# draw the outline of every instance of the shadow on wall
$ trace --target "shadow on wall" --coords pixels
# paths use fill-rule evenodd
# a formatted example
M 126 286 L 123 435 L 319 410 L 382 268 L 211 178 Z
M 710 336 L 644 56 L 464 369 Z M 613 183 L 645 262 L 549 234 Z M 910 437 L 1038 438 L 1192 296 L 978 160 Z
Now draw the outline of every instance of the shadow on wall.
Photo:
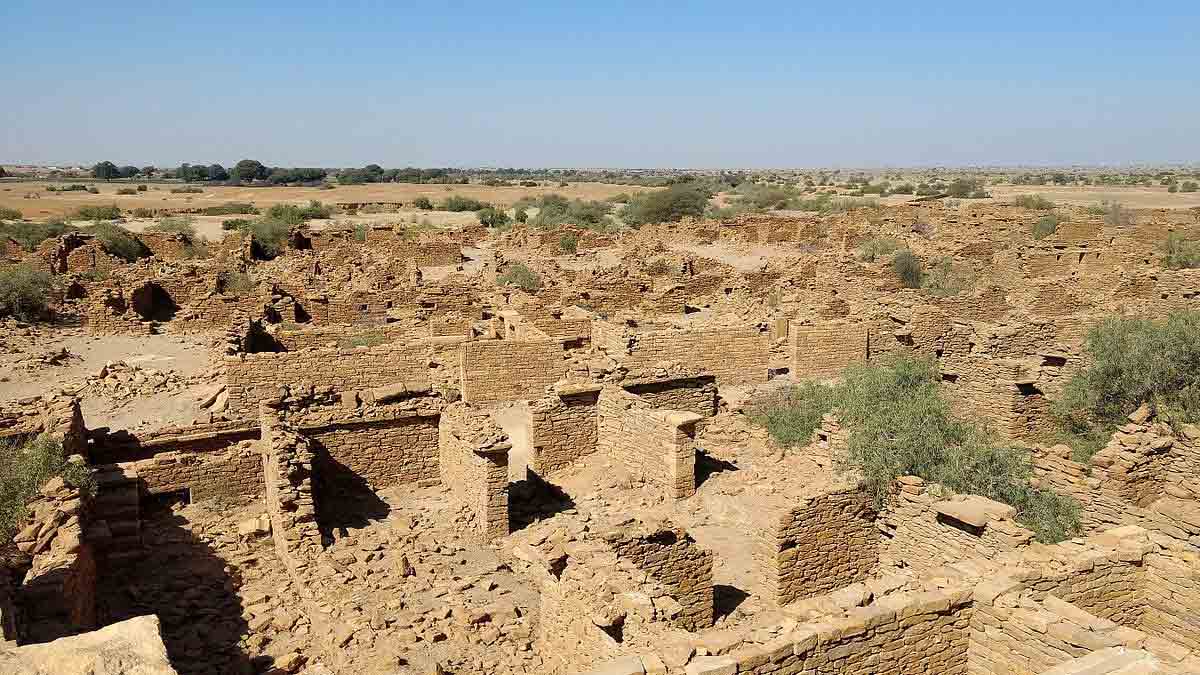
M 314 459 L 313 482 L 318 512 L 318 523 L 323 535 L 330 536 L 336 531 L 365 528 L 373 522 L 385 520 L 390 512 L 390 506 L 380 498 L 364 478 L 329 454 L 325 447 L 313 440 L 315 455 Z
M 148 282 L 143 284 L 134 290 L 131 295 L 131 308 L 144 320 L 163 322 L 172 320 L 179 308 L 176 303 L 167 291 L 157 284 Z
M 241 601 L 237 593 L 242 581 L 226 572 L 227 562 L 216 554 L 208 544 L 196 538 L 186 525 L 186 519 L 163 508 L 145 514 L 143 535 L 147 553 L 142 558 L 125 566 L 105 565 L 98 583 L 98 607 L 101 623 L 105 625 L 148 614 L 157 615 L 161 623 L 162 635 L 172 666 L 182 675 L 205 675 L 213 673 L 246 674 L 254 672 L 250 659 L 239 646 L 239 641 L 248 632 Z
M 749 593 L 734 586 L 721 584 L 715 584 L 713 587 L 714 605 L 714 620 L 719 620 L 731 614 L 749 597 Z
M 714 457 L 710 455 L 698 448 L 695 467 L 697 488 L 704 484 L 703 483 L 716 474 L 729 471 L 737 471 L 738 467 L 729 461 Z
M 509 484 L 509 516 L 510 532 L 515 532 L 525 528 L 532 524 L 566 510 L 575 507 L 573 499 L 559 487 L 544 480 L 532 471 L 526 468 L 526 478 Z

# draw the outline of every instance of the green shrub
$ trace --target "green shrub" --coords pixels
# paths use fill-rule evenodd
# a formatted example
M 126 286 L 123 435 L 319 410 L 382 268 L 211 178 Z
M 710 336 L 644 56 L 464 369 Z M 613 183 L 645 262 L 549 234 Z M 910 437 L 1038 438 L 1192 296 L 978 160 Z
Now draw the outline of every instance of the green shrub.
M 27 515 L 27 504 L 37 496 L 42 486 L 56 476 L 61 476 L 66 483 L 90 495 L 95 495 L 95 483 L 85 465 L 68 462 L 61 444 L 44 434 L 24 443 L 0 445 L 0 475 L 4 475 L 4 480 L 0 480 L 0 547 L 16 533 Z
M 568 231 L 561 234 L 559 238 L 559 246 L 562 253 L 573 254 L 577 252 L 579 237 L 574 231 Z
M 133 217 L 138 218 L 151 218 L 154 216 L 154 212 L 152 209 L 145 207 L 137 207 L 132 210 Z
M 18 221 L 23 219 L 23 215 L 21 211 L 7 207 L 0 207 L 0 221 L 7 220 L 16 220 Z
M 699 217 L 704 214 L 711 195 L 704 186 L 685 184 L 675 184 L 663 190 L 640 193 L 632 197 L 622 212 L 623 220 L 632 225 L 640 225 L 665 222 L 676 222 L 687 216 Z
M 78 208 L 75 214 L 75 218 L 83 220 L 114 220 L 121 218 L 121 211 L 116 205 L 102 206 L 86 205 Z
M 857 259 L 864 262 L 873 262 L 879 257 L 887 255 L 897 251 L 900 247 L 900 243 L 893 239 L 885 237 L 875 237 L 861 244 L 858 248 Z
M 957 295 L 968 288 L 973 284 L 973 276 L 967 273 L 962 272 L 954 266 L 952 259 L 948 258 L 940 258 L 933 261 L 930 271 L 923 274 L 922 289 L 926 292 L 936 296 L 947 297 Z
M 519 223 L 526 223 L 528 219 L 528 215 L 526 209 L 522 207 L 516 207 L 514 215 L 514 220 Z
M 203 193 L 203 189 L 195 186 L 184 186 L 170 189 L 170 192 L 176 194 L 196 194 Z
M 249 219 L 239 218 L 222 220 L 222 230 L 228 231 L 239 230 L 246 230 L 253 221 Z
M 365 223 L 358 223 L 354 225 L 354 231 L 355 239 L 360 242 L 366 242 L 370 227 Z
M 1196 192 L 1200 187 L 1197 182 L 1193 181 L 1184 181 L 1180 187 L 1180 192 L 1187 193 Z
M 969 199 L 986 198 L 990 196 L 983 188 L 982 180 L 977 179 L 959 178 L 951 182 L 946 191 L 949 197 L 962 199 L 966 198 Z
M 441 209 L 445 211 L 457 212 L 474 211 L 479 211 L 486 208 L 490 208 L 489 204 L 470 198 L 458 195 L 452 195 L 443 201 Z
M 1131 413 L 1143 404 L 1152 404 L 1160 417 L 1171 421 L 1188 422 L 1200 419 L 1200 311 L 1171 313 L 1164 322 L 1157 323 L 1145 319 L 1112 317 L 1092 328 L 1087 337 L 1082 362 L 1088 364 L 1068 381 L 1061 396 L 1053 403 L 1052 413 L 1063 433 L 1074 438 L 1104 438 Z
M 132 233 L 117 225 L 110 223 L 100 223 L 83 230 L 93 235 L 103 246 L 108 253 L 129 262 L 151 255 L 149 249 Z
M 274 257 L 280 254 L 284 249 L 292 227 L 290 223 L 269 218 L 249 220 L 244 228 L 239 228 L 251 236 L 266 256 Z
M 1168 236 L 1164 246 L 1163 266 L 1169 269 L 1193 269 L 1200 268 L 1200 242 L 1185 239 L 1180 233 L 1172 232 Z
M 275 204 L 266 210 L 266 220 L 283 223 L 289 225 L 299 225 L 309 220 L 316 219 L 327 219 L 332 217 L 333 210 L 331 206 L 325 205 L 316 200 L 311 200 L 308 205 L 303 207 L 291 204 Z
M 28 251 L 33 251 L 44 240 L 60 236 L 74 229 L 61 221 L 53 221 L 45 223 L 23 222 L 0 223 L 0 237 L 10 237 Z
M 138 192 L 145 192 L 148 190 L 148 186 L 145 184 L 139 184 L 136 188 L 137 193 Z
M 540 289 L 542 285 L 539 276 L 523 264 L 518 263 L 513 265 L 503 274 L 497 278 L 497 284 L 504 286 L 509 286 L 519 288 L 527 292 L 532 293 Z
M 923 280 L 922 266 L 918 258 L 909 249 L 904 249 L 895 254 L 893 258 L 893 268 L 905 288 L 920 288 Z
M 434 205 L 428 197 L 420 196 L 413 201 L 413 207 L 422 210 L 433 210 Z
M 202 209 L 201 214 L 207 216 L 236 215 L 246 214 L 251 215 L 256 215 L 260 212 L 252 203 L 246 202 L 227 202 L 220 205 L 206 207 Z
M 1106 224 L 1112 226 L 1128 226 L 1133 224 L 1133 216 L 1128 210 L 1124 209 L 1120 202 L 1106 200 L 1097 205 L 1086 207 L 1085 211 L 1092 215 L 1102 215 Z
M 137 195 L 137 190 L 134 188 L 119 188 L 115 194 L 123 196 L 133 195 Z
M 897 477 L 913 474 L 958 493 L 977 494 L 1016 507 L 1018 521 L 1033 531 L 1040 542 L 1057 542 L 1080 532 L 1078 503 L 1053 492 L 1032 487 L 1028 454 L 1025 450 L 994 445 L 985 433 L 955 418 L 938 390 L 940 378 L 935 361 L 897 355 L 879 364 L 863 364 L 847 367 L 842 384 L 831 386 L 803 384 L 749 405 L 750 418 L 765 427 L 775 440 L 786 447 L 808 444 L 823 414 L 833 412 L 848 435 L 846 447 L 835 459 L 840 467 L 858 472 L 879 506 L 883 507 Z
M 189 216 L 177 216 L 164 218 L 157 222 L 146 227 L 146 232 L 175 233 L 186 235 L 189 239 L 196 239 L 196 230 L 194 224 L 194 219 Z
M 1039 240 L 1043 239 L 1055 233 L 1056 233 L 1060 220 L 1058 216 L 1054 214 L 1048 214 L 1039 218 L 1032 226 L 1032 235 L 1034 239 Z
M 36 320 L 47 316 L 49 296 L 52 286 L 52 279 L 49 273 L 25 264 L 0 267 L 0 315 L 9 315 L 24 320 Z
M 509 223 L 510 219 L 504 210 L 494 207 L 489 206 L 476 212 L 479 223 L 487 227 L 492 228 L 501 227 Z
M 218 292 L 233 295 L 242 295 L 250 292 L 254 290 L 256 284 L 251 276 L 245 272 L 234 270 L 227 270 L 218 273 L 217 280 Z
M 1040 210 L 1049 210 L 1055 208 L 1055 203 L 1039 194 L 1024 194 L 1016 197 L 1013 202 L 1015 206 L 1031 209 Z

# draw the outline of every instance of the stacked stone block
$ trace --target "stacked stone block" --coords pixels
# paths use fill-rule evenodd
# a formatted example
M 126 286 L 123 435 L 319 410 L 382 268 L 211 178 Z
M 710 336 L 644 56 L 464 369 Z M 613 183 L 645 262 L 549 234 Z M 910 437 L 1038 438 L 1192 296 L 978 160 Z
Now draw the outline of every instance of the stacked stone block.
M 662 526 L 614 530 L 603 537 L 621 559 L 628 560 L 664 587 L 682 608 L 673 620 L 674 625 L 689 631 L 698 631 L 712 626 L 714 613 L 712 573 L 714 557 L 713 553 L 701 548 L 690 535 L 681 529 L 668 523 Z
M 840 322 L 825 322 L 815 325 L 808 325 L 792 322 L 788 329 L 788 350 L 791 356 L 790 373 L 794 380 L 815 379 L 822 380 L 839 378 L 846 367 L 852 364 L 864 362 L 868 359 L 868 329 L 866 325 Z
M 528 441 L 530 449 L 529 467 L 540 477 L 546 478 L 571 466 L 581 458 L 595 452 L 597 448 L 599 423 L 598 408 L 599 385 L 587 383 L 573 384 L 564 382 L 555 386 L 552 392 L 530 404 L 530 423 L 528 431 Z
M 272 536 L 277 554 L 291 572 L 296 573 L 306 568 L 323 549 L 322 536 L 319 529 L 316 499 L 313 487 L 314 453 L 309 441 L 270 414 L 263 416 L 262 440 L 260 445 L 266 507 L 271 523 Z
M 694 329 L 676 329 L 668 327 L 630 327 L 596 319 L 592 326 L 593 341 L 621 366 L 631 371 L 646 370 L 661 363 L 684 359 L 691 365 L 713 375 L 721 385 L 734 385 L 766 382 L 769 351 L 767 334 L 752 326 L 716 326 Z
M 648 403 L 616 386 L 607 384 L 600 393 L 598 450 L 610 457 L 634 477 L 661 488 L 668 499 L 682 499 L 694 495 L 696 488 L 695 466 L 696 462 L 695 425 L 702 418 L 694 413 L 658 410 L 651 407 Z
M 463 400 L 473 404 L 480 404 L 540 398 L 548 386 L 552 385 L 566 374 L 563 346 L 553 338 L 526 341 L 506 340 L 486 340 L 466 342 L 461 347 L 460 363 Z
M 482 540 L 490 541 L 506 536 L 509 532 L 508 475 L 508 454 L 511 444 L 501 428 L 486 414 L 473 408 L 464 402 L 458 402 L 447 407 L 441 418 L 439 428 L 439 470 L 441 482 L 450 492 L 452 502 L 467 509 Z

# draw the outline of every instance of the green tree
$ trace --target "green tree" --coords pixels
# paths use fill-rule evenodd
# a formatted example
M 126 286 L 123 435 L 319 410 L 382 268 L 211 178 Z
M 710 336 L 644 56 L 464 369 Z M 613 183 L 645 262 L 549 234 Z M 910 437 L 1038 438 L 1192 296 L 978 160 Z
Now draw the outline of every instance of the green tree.
M 215 181 L 224 181 L 229 180 L 229 174 L 223 166 L 219 164 L 213 164 L 208 167 L 208 179 Z
M 490 228 L 500 227 L 506 225 L 510 222 L 510 218 L 504 210 L 490 206 L 475 212 L 480 223 Z
M 268 169 L 262 164 L 256 160 L 244 159 L 236 163 L 231 173 L 231 177 L 235 180 L 241 182 L 248 182 L 256 180 L 265 179 L 269 174 Z
M 678 184 L 659 191 L 641 193 L 633 197 L 622 213 L 625 221 L 633 225 L 639 225 L 664 222 L 676 222 L 687 216 L 699 217 L 703 215 L 711 195 L 703 185 Z
M 118 169 L 119 176 L 122 178 L 131 178 L 135 176 L 139 173 L 139 168 L 132 166 L 123 166 Z
M 119 176 L 119 170 L 116 165 L 109 161 L 103 161 L 93 166 L 92 173 L 94 178 L 105 180 L 110 180 Z

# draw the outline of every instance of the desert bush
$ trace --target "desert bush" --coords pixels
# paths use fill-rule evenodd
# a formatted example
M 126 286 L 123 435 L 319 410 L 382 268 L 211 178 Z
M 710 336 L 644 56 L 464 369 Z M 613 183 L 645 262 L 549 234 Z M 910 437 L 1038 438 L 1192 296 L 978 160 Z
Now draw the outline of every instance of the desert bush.
M 244 272 L 235 270 L 228 270 L 219 272 L 217 277 L 218 291 L 222 293 L 237 295 L 244 294 L 254 290 L 256 284 L 253 278 L 248 274 Z
M 37 496 L 42 486 L 55 477 L 61 476 L 66 484 L 90 495 L 95 495 L 95 483 L 86 465 L 68 462 L 61 444 L 45 434 L 23 443 L 6 443 L 0 447 L 0 475 L 4 475 L 4 480 L 0 480 L 0 547 L 3 542 L 10 541 L 27 515 L 27 504 Z
M 749 404 L 750 419 L 766 427 L 771 436 L 784 447 L 806 445 L 823 414 L 833 412 L 848 435 L 846 447 L 835 458 L 839 467 L 859 473 L 879 507 L 884 506 L 896 478 L 913 474 L 958 493 L 977 494 L 1016 507 L 1018 521 L 1033 531 L 1040 542 L 1057 542 L 1080 532 L 1078 504 L 1071 499 L 1033 486 L 1027 450 L 996 445 L 985 433 L 954 417 L 938 390 L 940 378 L 935 361 L 900 354 L 878 363 L 854 365 L 846 369 L 841 385 L 828 386 L 806 383 Z
M 896 194 L 901 194 L 910 195 L 914 194 L 916 188 L 910 183 L 903 183 L 891 188 L 891 193 Z
M 42 241 L 59 236 L 74 229 L 61 221 L 52 221 L 44 223 L 28 222 L 18 222 L 0 223 L 0 237 L 8 237 L 14 240 L 27 251 L 34 251 Z
M 963 199 L 971 199 L 986 198 L 990 196 L 983 187 L 982 181 L 978 179 L 958 178 L 951 182 L 946 190 L 949 197 Z
M 794 198 L 798 197 L 798 192 L 793 188 L 774 185 L 766 185 L 750 182 L 746 182 L 739 184 L 735 191 L 738 197 L 738 203 L 751 209 L 759 211 L 788 208 Z
M 0 315 L 12 316 L 24 320 L 37 320 L 47 315 L 49 296 L 52 286 L 52 279 L 49 273 L 24 264 L 0 267 Z
M 292 226 L 291 223 L 270 218 L 247 220 L 238 229 L 253 237 L 262 252 L 269 257 L 274 257 L 283 251 Z
M 1105 200 L 1099 204 L 1086 207 L 1085 211 L 1092 215 L 1102 215 L 1106 224 L 1112 226 L 1128 226 L 1133 224 L 1133 217 L 1131 213 L 1123 207 L 1121 202 Z
M 136 195 L 138 191 L 134 188 L 119 188 L 116 192 L 117 195 L 123 196 Z
M 479 223 L 487 227 L 494 228 L 503 226 L 509 224 L 510 218 L 504 210 L 494 207 L 489 206 L 476 212 Z
M 83 230 L 93 235 L 103 246 L 108 253 L 129 262 L 151 255 L 150 251 L 134 234 L 119 226 L 111 223 L 99 223 Z
M 1060 220 L 1058 216 L 1053 214 L 1049 214 L 1041 217 L 1032 225 L 1032 235 L 1034 239 L 1040 240 L 1056 232 Z
M 430 199 L 424 196 L 419 196 L 413 202 L 413 207 L 422 210 L 433 210 L 434 205 Z
M 1038 210 L 1049 210 L 1055 208 L 1055 203 L 1039 194 L 1023 194 L 1014 198 L 1014 205 L 1020 207 Z
M 1152 404 L 1160 418 L 1187 423 L 1200 419 L 1200 312 L 1172 312 L 1163 323 L 1134 318 L 1112 317 L 1092 328 L 1087 337 L 1082 362 L 1088 364 L 1068 381 L 1061 396 L 1053 403 L 1052 414 L 1064 434 L 1075 439 L 1105 439 L 1131 413 L 1143 404 Z M 1098 446 L 1072 443 L 1079 461 L 1090 459 L 1089 449 L 1093 452 Z
M 366 242 L 370 227 L 365 223 L 358 223 L 354 225 L 354 235 L 356 240 L 360 242 Z
M 497 278 L 498 285 L 515 287 L 531 293 L 535 292 L 541 288 L 541 281 L 537 274 L 523 264 L 518 263 L 513 265 L 503 274 Z
M 528 215 L 526 209 L 523 207 L 516 207 L 514 214 L 514 220 L 519 223 L 526 223 L 528 219 Z
M 87 192 L 91 194 L 99 194 L 99 189 L 96 187 L 92 186 L 87 188 Z
M 196 239 L 196 230 L 194 224 L 194 219 L 189 216 L 176 216 L 164 218 L 157 222 L 146 227 L 146 232 L 174 233 L 186 235 L 189 239 Z
M 136 186 L 136 192 L 145 192 L 148 190 L 148 186 L 145 184 L 140 184 Z
M 1187 193 L 1196 192 L 1200 187 L 1197 182 L 1193 181 L 1184 181 L 1180 187 L 1180 192 Z
M 307 206 L 300 206 L 292 204 L 275 204 L 268 208 L 265 214 L 266 220 L 283 223 L 289 225 L 299 225 L 309 220 L 316 219 L 327 219 L 332 217 L 333 210 L 331 206 L 323 204 L 316 200 L 311 200 Z
M 146 207 L 137 207 L 132 210 L 133 217 L 138 218 L 151 218 L 155 215 L 153 209 Z
M 940 258 L 934 260 L 929 271 L 923 274 L 922 288 L 925 292 L 942 297 L 948 297 L 957 295 L 968 288 L 973 284 L 973 276 L 956 268 L 950 258 Z
M 253 221 L 249 219 L 239 218 L 222 220 L 222 230 L 228 231 L 239 230 L 246 230 Z
M 234 215 L 255 215 L 259 214 L 259 210 L 251 203 L 247 202 L 227 202 L 220 205 L 206 207 L 201 210 L 202 215 L 209 216 Z
M 84 220 L 114 220 L 121 217 L 120 209 L 116 205 L 102 206 L 87 205 L 77 208 L 74 218 Z
M 711 195 L 704 186 L 684 184 L 675 184 L 663 190 L 641 193 L 632 197 L 622 212 L 623 220 L 632 225 L 640 225 L 664 222 L 676 222 L 687 216 L 699 217 L 704 214 Z
M 197 194 L 205 192 L 202 188 L 194 186 L 184 186 L 182 187 L 174 188 L 170 189 L 170 192 L 176 194 Z
M 920 288 L 923 280 L 923 273 L 920 261 L 910 250 L 904 249 L 895 254 L 893 258 L 893 268 L 905 288 Z
M 900 243 L 893 239 L 885 237 L 875 237 L 861 244 L 858 248 L 856 257 L 859 261 L 868 262 L 873 262 L 878 258 L 892 253 L 900 249 Z
M 11 221 L 18 221 L 23 219 L 23 214 L 19 210 L 7 207 L 0 207 L 0 221 L 8 220 Z
M 451 195 L 444 200 L 441 206 L 441 210 L 455 212 L 475 211 L 477 212 L 486 208 L 490 208 L 490 205 L 472 198 L 466 197 L 459 195 Z
M 559 238 L 559 244 L 560 250 L 564 253 L 572 254 L 577 253 L 579 237 L 574 231 L 568 231 L 561 234 Z
M 1169 269 L 1193 269 L 1200 268 L 1200 242 L 1189 240 L 1183 237 L 1180 233 L 1172 232 L 1168 236 L 1164 246 L 1163 266 Z

